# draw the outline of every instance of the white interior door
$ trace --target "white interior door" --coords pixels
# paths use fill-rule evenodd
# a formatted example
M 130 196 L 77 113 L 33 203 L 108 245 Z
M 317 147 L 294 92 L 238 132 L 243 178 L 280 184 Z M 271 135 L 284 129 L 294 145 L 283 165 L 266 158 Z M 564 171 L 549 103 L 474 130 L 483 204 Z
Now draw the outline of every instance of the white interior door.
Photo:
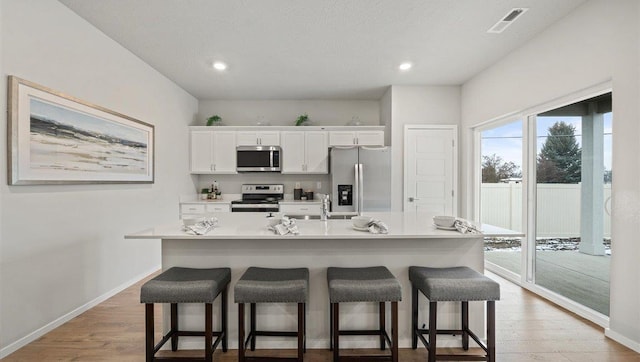
M 411 212 L 430 212 L 442 215 L 452 215 L 457 216 L 456 199 L 457 175 L 457 125 L 445 126 L 405 126 L 404 178 L 405 182 L 404 193 L 404 210 Z

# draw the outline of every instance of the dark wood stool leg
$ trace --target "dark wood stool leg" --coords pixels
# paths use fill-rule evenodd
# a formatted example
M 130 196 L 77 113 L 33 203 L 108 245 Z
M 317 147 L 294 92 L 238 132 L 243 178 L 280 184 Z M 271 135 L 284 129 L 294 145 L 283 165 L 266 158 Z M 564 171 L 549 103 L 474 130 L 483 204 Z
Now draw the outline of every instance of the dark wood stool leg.
M 251 351 L 255 351 L 256 341 L 256 337 L 255 333 L 256 329 L 256 303 L 251 303 L 250 306 L 250 339 L 251 337 L 250 347 Z
M 223 289 L 221 296 L 221 320 L 222 344 L 222 348 L 223 352 L 227 352 L 228 348 L 228 320 L 227 322 L 228 314 L 228 286 Z
M 153 362 L 154 356 L 154 303 L 145 303 L 145 348 L 146 362 Z
M 244 346 L 245 330 L 245 320 L 244 316 L 245 312 L 245 308 L 244 303 L 238 303 L 238 362 L 245 362 L 245 350 Z
M 385 302 L 379 302 L 379 320 L 380 342 L 380 348 L 381 350 L 385 350 L 386 341 L 384 335 L 386 328 L 385 321 L 386 323 L 386 306 Z
M 487 301 L 487 362 L 495 362 L 495 301 Z
M 436 362 L 436 347 L 437 325 L 437 302 L 430 301 L 429 316 L 429 337 L 428 358 L 428 362 Z
M 417 349 L 418 335 L 417 337 L 418 321 L 418 316 L 419 318 L 418 311 L 419 311 L 418 304 L 418 289 L 412 285 L 412 342 L 412 349 Z
M 212 303 L 205 303 L 205 362 L 212 362 L 212 357 L 213 352 L 212 348 L 213 332 L 213 318 Z
M 462 346 L 465 351 L 469 349 L 469 333 L 468 335 L 469 327 L 469 318 L 468 320 L 469 308 L 468 301 L 462 301 L 461 304 L 461 313 L 462 319 L 461 323 L 462 327 Z
M 174 333 L 171 338 L 171 347 L 172 351 L 176 351 L 178 347 L 178 336 L 176 332 L 178 331 L 178 321 L 177 304 L 172 302 L 171 307 L 170 317 L 171 321 L 171 329 L 172 333 Z
M 391 303 L 391 312 L 392 314 L 391 319 L 392 327 L 391 325 L 392 341 L 391 351 L 392 355 L 392 362 L 398 362 L 398 333 L 399 335 L 398 326 L 398 303 L 399 302 L 395 301 Z
M 298 323 L 297 340 L 298 344 L 297 349 L 298 362 L 303 362 L 304 354 L 304 325 L 305 303 L 298 303 Z
M 339 303 L 330 303 L 333 311 L 333 321 L 332 325 L 333 335 L 333 362 L 339 362 L 340 357 L 339 356 Z
M 333 312 L 333 303 L 330 303 L 329 308 L 329 313 L 330 321 L 329 325 L 330 335 L 330 351 L 333 351 L 333 341 L 334 337 L 333 332 L 333 317 L 334 319 Z
M 303 346 L 303 352 L 306 353 L 306 303 L 303 303 L 303 309 L 304 307 L 303 314 L 303 339 L 304 337 Z

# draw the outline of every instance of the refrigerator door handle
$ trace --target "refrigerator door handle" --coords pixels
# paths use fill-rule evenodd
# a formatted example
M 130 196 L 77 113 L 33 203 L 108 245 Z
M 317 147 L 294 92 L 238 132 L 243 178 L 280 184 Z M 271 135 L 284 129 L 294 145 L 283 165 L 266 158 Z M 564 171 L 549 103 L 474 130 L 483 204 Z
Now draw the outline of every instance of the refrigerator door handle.
M 363 166 L 362 164 L 358 164 L 358 170 L 359 168 L 358 176 L 359 184 L 358 205 L 358 215 L 361 215 L 364 210 L 363 211 L 364 205 L 363 199 L 364 197 L 364 187 L 363 182 L 364 184 L 363 173 Z
M 353 196 L 355 202 L 353 202 L 354 208 L 357 214 L 360 215 L 359 205 L 360 203 L 359 197 L 360 193 L 360 189 L 359 170 L 359 164 L 355 163 L 357 164 L 354 164 L 354 188 L 355 188 Z

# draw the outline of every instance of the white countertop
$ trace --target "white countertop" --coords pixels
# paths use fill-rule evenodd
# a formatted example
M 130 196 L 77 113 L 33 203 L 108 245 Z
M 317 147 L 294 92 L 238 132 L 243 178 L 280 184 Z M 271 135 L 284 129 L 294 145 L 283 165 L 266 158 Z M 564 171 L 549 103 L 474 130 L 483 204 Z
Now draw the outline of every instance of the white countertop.
M 480 225 L 483 235 L 470 233 L 462 234 L 457 231 L 441 230 L 436 228 L 432 222 L 433 215 L 422 213 L 385 212 L 381 213 L 365 213 L 364 215 L 373 217 L 385 223 L 389 230 L 388 234 L 376 234 L 354 230 L 350 220 L 296 220 L 299 231 L 299 235 L 277 235 L 267 229 L 266 213 L 218 213 L 214 216 L 218 218 L 218 226 L 204 235 L 191 235 L 182 230 L 182 222 L 178 221 L 125 235 L 125 239 L 282 239 L 369 239 L 373 238 L 392 239 L 424 239 L 428 238 L 445 239 L 475 238 L 485 236 L 510 237 L 521 237 L 522 233 L 487 225 Z

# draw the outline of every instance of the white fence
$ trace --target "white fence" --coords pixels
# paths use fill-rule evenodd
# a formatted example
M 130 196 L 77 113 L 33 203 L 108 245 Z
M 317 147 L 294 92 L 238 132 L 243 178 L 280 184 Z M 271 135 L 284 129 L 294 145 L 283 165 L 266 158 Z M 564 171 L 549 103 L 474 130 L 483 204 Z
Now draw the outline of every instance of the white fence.
M 580 184 L 537 184 L 537 237 L 580 237 Z M 485 223 L 509 229 L 521 231 L 523 226 L 522 217 L 522 183 L 483 183 L 481 191 L 481 221 Z M 604 209 L 604 218 L 603 223 L 604 231 L 604 237 L 610 237 L 610 217 Z M 611 184 L 604 184 L 604 202 L 606 203 L 611 194 Z

